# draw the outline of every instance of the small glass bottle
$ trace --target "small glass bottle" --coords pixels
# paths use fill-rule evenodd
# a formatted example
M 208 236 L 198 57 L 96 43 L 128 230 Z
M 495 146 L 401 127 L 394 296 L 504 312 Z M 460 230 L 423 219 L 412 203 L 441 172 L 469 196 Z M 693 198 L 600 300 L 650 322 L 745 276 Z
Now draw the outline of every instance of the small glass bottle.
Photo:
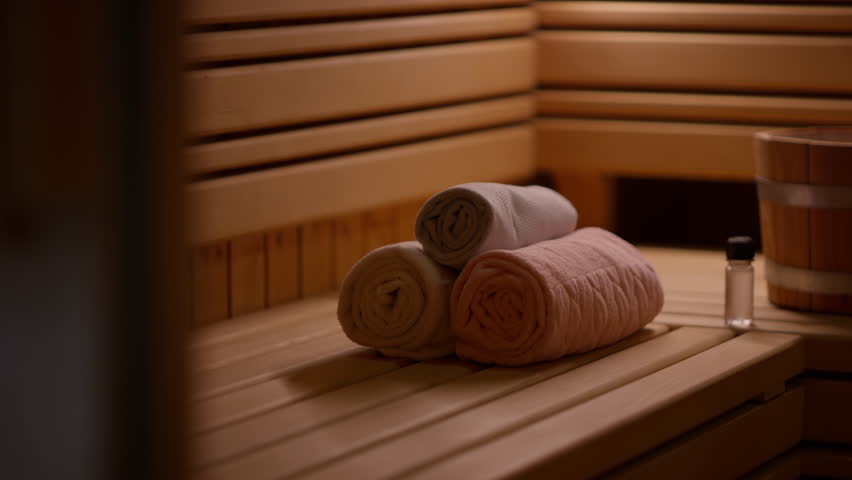
M 729 327 L 740 328 L 747 328 L 751 326 L 753 318 L 754 269 L 752 263 L 755 254 L 752 239 L 746 235 L 728 238 L 726 252 L 727 260 L 725 284 L 725 322 Z

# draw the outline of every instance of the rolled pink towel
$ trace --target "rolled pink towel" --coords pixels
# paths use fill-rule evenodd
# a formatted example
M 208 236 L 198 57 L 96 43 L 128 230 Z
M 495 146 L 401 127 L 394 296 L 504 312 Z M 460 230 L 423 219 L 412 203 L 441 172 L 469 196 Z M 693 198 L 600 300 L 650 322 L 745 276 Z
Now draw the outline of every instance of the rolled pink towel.
M 516 249 L 541 241 L 560 237 L 574 231 L 577 221 L 577 211 L 570 201 L 554 190 L 536 185 L 526 187 L 495 183 L 475 182 L 455 186 L 441 192 L 428 199 L 419 212 L 416 220 L 415 233 L 427 254 L 437 262 L 460 270 L 468 260 L 483 252 L 496 249 Z
M 514 366 L 555 359 L 565 355 L 584 352 L 613 343 L 635 332 L 651 321 L 662 310 L 663 291 L 654 269 L 633 246 L 610 232 L 596 228 L 585 228 L 560 238 L 546 241 L 515 250 L 497 250 L 483 253 L 469 262 L 454 285 L 451 297 L 451 319 L 453 331 L 457 338 L 456 353 L 461 357 L 484 363 Z

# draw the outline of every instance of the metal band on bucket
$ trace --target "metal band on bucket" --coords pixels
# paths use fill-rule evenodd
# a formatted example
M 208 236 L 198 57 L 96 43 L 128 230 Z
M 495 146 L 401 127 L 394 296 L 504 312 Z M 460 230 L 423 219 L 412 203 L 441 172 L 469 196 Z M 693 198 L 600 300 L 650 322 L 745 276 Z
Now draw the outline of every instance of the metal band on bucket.
M 852 208 L 852 186 L 821 185 L 775 182 L 759 176 L 756 179 L 759 199 L 770 203 L 797 207 L 818 208 Z
M 767 258 L 765 262 L 766 278 L 771 285 L 783 288 L 811 293 L 830 295 L 852 295 L 852 273 L 823 271 L 819 271 L 778 264 Z

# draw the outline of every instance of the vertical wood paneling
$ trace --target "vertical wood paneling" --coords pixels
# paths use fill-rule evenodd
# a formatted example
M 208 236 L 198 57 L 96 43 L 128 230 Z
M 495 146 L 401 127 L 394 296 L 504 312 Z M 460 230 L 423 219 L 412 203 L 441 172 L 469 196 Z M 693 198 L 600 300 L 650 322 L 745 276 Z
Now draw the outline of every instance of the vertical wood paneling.
M 199 326 L 227 319 L 229 315 L 229 277 L 228 244 L 225 240 L 195 248 L 193 256 L 193 325 Z
M 615 182 L 613 178 L 601 173 L 589 172 L 559 172 L 555 174 L 556 189 L 574 205 L 578 212 L 578 227 L 595 226 L 612 230 L 615 225 L 615 213 L 616 193 Z
M 422 206 L 429 197 L 425 197 L 405 202 L 399 205 L 398 210 L 397 235 L 398 241 L 409 241 L 415 239 L 414 231 L 416 218 L 419 211 Z
M 352 214 L 339 217 L 334 220 L 334 268 L 335 286 L 339 288 L 350 269 L 359 259 L 363 253 L 362 246 L 363 242 L 362 233 L 362 223 L 360 214 Z
M 363 231 L 363 251 L 365 254 L 379 247 L 393 243 L 398 241 L 398 228 L 399 209 L 395 206 L 372 209 L 363 213 L 362 219 Z
M 300 230 L 301 256 L 301 293 L 303 298 L 328 292 L 334 288 L 334 268 L 333 245 L 334 222 L 330 220 L 322 220 L 303 225 Z
M 299 227 L 291 226 L 266 233 L 267 287 L 268 306 L 277 305 L 298 299 L 300 295 L 300 265 L 301 261 Z
M 231 316 L 240 315 L 260 310 L 266 307 L 266 259 L 265 236 L 262 232 L 233 238 L 230 242 L 230 273 L 229 277 L 231 310 Z

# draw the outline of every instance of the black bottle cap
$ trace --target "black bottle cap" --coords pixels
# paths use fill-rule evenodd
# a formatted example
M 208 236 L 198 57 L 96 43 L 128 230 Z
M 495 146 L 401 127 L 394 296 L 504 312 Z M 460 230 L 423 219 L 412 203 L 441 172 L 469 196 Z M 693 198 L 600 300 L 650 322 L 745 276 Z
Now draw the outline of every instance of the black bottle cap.
M 754 245 L 750 236 L 736 236 L 734 237 L 729 237 L 727 241 L 727 247 L 726 252 L 728 260 L 752 260 L 755 255 Z

